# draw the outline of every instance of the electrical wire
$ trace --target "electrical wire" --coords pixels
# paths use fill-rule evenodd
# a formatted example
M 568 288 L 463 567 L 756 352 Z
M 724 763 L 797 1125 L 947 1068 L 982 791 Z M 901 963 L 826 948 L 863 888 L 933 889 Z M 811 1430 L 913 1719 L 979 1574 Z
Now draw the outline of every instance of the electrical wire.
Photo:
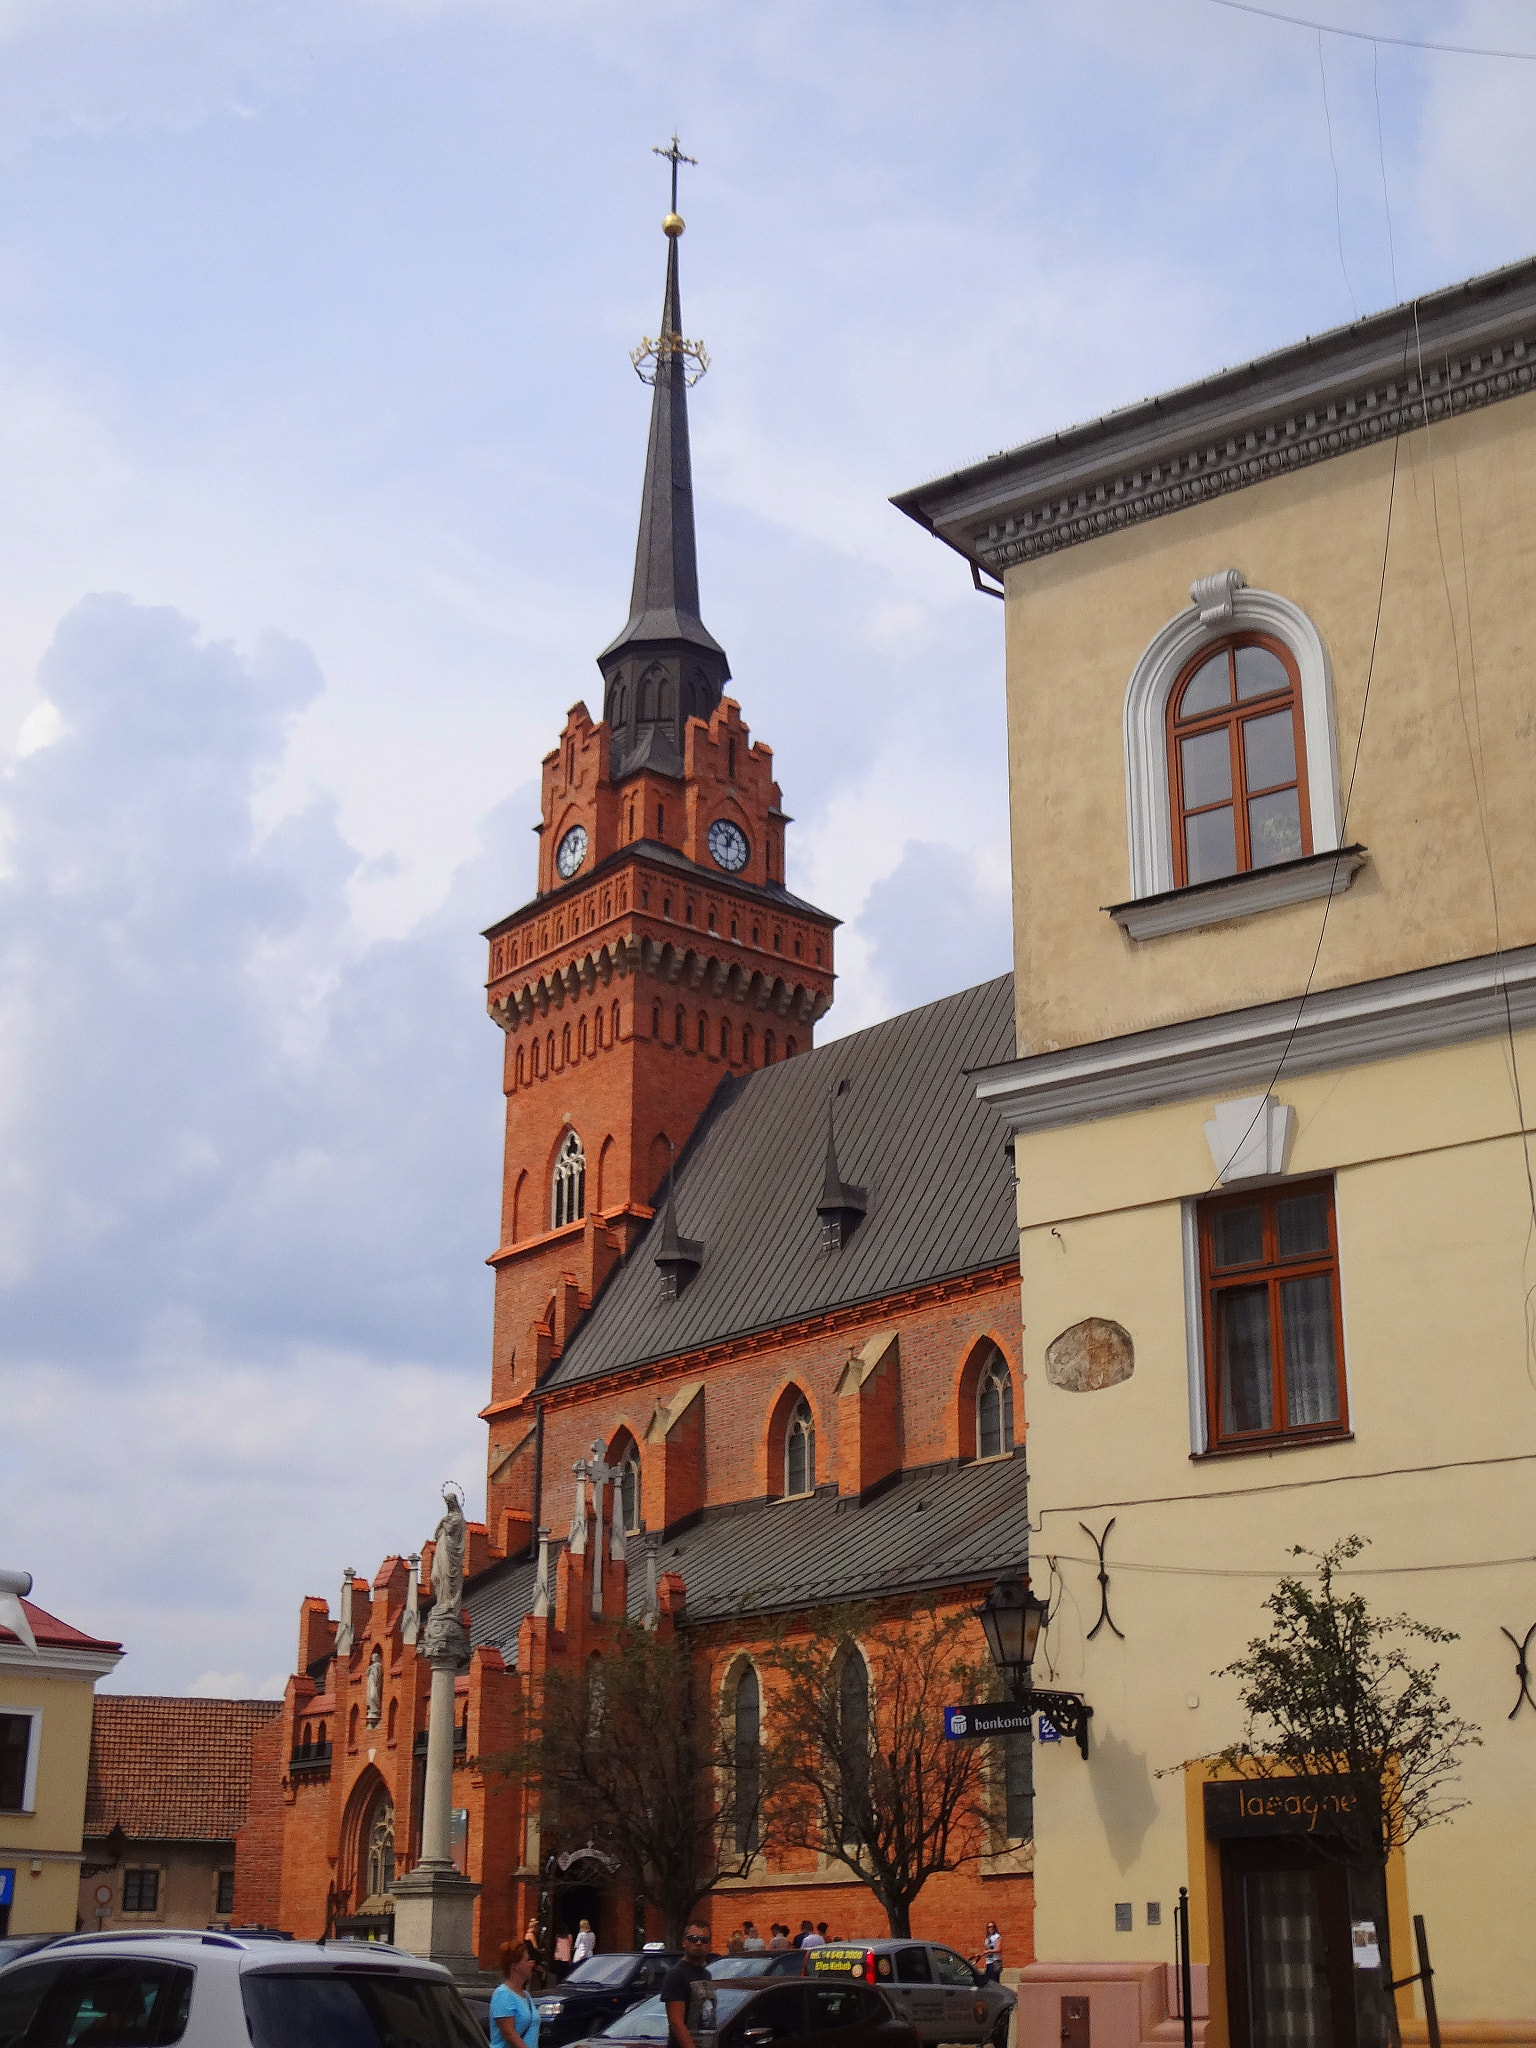
M 1263 1485 L 1202 1490 L 1172 1495 L 1071 1503 L 1043 1507 L 1038 1520 L 1029 1521 L 1031 1535 L 1042 1534 L 1046 1516 L 1052 1513 L 1082 1515 L 1103 1511 L 1169 1505 L 1195 1504 L 1224 1499 L 1250 1499 L 1263 1495 L 1341 1485 L 1388 1478 L 1425 1476 L 1442 1472 L 1484 1468 L 1536 1461 L 1536 1451 L 1469 1459 L 1450 1460 L 1412 1467 L 1386 1468 L 1364 1472 L 1333 1472 L 1297 1480 L 1268 1482 Z
M 1317 35 L 1317 52 L 1322 92 L 1322 100 L 1333 179 L 1338 255 L 1354 318 L 1359 319 L 1359 308 L 1345 259 L 1342 231 L 1340 184 L 1328 96 L 1322 34 L 1320 29 Z
M 1468 756 L 1489 883 L 1498 984 L 1503 1004 L 1511 1081 L 1521 1138 L 1530 1213 L 1521 1263 L 1522 1282 L 1526 1276 L 1532 1243 L 1536 1236 L 1536 1177 L 1533 1173 L 1512 1013 L 1503 963 L 1502 929 L 1496 870 L 1493 856 L 1468 568 L 1459 469 L 1456 465 L 1458 532 L 1468 644 L 1468 663 L 1476 736 L 1468 719 L 1459 637 L 1446 560 L 1438 496 L 1437 470 L 1423 365 L 1422 344 L 1415 301 L 1414 316 L 1420 396 L 1424 406 L 1425 446 L 1430 478 L 1432 512 L 1442 584 L 1452 635 L 1457 682 L 1457 703 Z M 1526 1289 L 1523 1299 L 1527 1380 L 1536 1391 L 1536 1326 L 1532 1326 L 1536 1285 Z
M 1248 0 L 1212 0 L 1212 4 L 1292 26 L 1316 30 L 1350 39 L 1444 54 L 1536 62 L 1536 53 L 1484 47 L 1446 44 L 1339 26 L 1293 15 L 1253 4 Z
M 1378 152 L 1389 248 L 1393 301 L 1397 301 L 1399 294 L 1395 264 L 1395 248 L 1386 171 L 1378 69 L 1379 50 L 1374 39 L 1372 45 L 1373 80 L 1378 140 Z
M 1337 885 L 1339 864 L 1348 841 L 1347 828 L 1360 761 L 1377 655 L 1395 506 L 1395 493 L 1404 420 L 1412 405 L 1404 403 L 1398 410 L 1398 424 L 1393 436 L 1393 455 L 1383 550 L 1370 653 L 1355 750 L 1340 823 L 1339 842 L 1313 957 L 1295 1017 L 1273 1072 L 1251 1120 L 1208 1187 L 1207 1195 L 1221 1185 L 1229 1168 L 1242 1151 L 1279 1080 L 1297 1034 L 1318 967 Z M 1403 368 L 1406 373 L 1408 337 L 1405 331 Z
M 1388 1576 L 1462 1571 L 1536 1564 L 1536 1553 L 1503 1558 L 1412 1565 L 1358 1566 L 1339 1570 L 1339 1577 Z M 1273 1581 L 1273 1569 L 1186 1566 L 1174 1564 L 1129 1562 L 1116 1559 L 1113 1571 L 1184 1577 Z M 1078 1564 L 1097 1568 L 1097 1558 L 1066 1553 L 1054 1553 L 1050 1561 L 1054 1570 L 1059 1563 Z

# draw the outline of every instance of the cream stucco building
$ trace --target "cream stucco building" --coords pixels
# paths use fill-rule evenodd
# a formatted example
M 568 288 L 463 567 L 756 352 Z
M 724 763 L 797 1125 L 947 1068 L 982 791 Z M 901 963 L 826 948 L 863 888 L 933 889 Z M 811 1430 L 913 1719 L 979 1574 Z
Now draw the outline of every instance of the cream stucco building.
M 88 1636 L 20 1596 L 32 1583 L 26 1573 L 0 1572 L 0 1933 L 73 1932 L 76 1924 L 95 1682 L 115 1669 L 123 1654 L 121 1645 Z
M 1195 1958 L 1208 1969 L 1209 2043 L 1354 2043 L 1348 1980 L 1336 1983 L 1337 1907 L 1274 1890 L 1294 1843 L 1253 1850 L 1207 1817 L 1202 1762 L 1239 1733 L 1233 1684 L 1213 1675 L 1264 1628 L 1261 1600 L 1302 1546 L 1367 1536 L 1358 1581 L 1374 1603 L 1456 1629 L 1441 1675 L 1455 1708 L 1483 1730 L 1461 1773 L 1466 1810 L 1415 1839 L 1392 1880 L 1398 1972 L 1413 1969 L 1410 1915 L 1425 1916 L 1446 2039 L 1536 2043 L 1536 1718 L 1515 1663 L 1536 1615 L 1531 1506 L 1536 1467 L 1536 888 L 1536 264 L 1526 262 L 908 492 L 899 503 L 1005 587 L 1019 1060 L 978 1080 L 1016 1134 L 1034 1583 L 1051 1589 L 1050 1682 L 1080 1688 L 1094 1708 L 1089 1764 L 1066 1742 L 1037 1749 L 1036 1955 L 1024 1992 L 1025 2040 L 1137 2041 L 1166 2019 L 1173 1900 L 1189 1885 Z M 1405 2036 L 1423 2038 L 1422 2007 L 1400 1993 Z M 1101 1540 L 1110 1622 L 1099 1628 Z

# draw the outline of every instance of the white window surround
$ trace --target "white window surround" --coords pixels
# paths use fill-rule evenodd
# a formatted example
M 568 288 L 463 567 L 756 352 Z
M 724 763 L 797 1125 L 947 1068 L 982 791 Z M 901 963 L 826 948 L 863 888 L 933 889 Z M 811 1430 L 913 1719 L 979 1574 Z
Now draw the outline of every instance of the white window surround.
M 43 1715 L 43 1709 L 5 1702 L 0 1708 L 6 1715 L 29 1719 L 30 1724 L 23 1788 L 23 1801 L 19 1812 L 29 1815 L 35 1813 Z M 13 1813 L 19 1809 L 7 1809 Z
M 1131 672 L 1124 705 L 1124 742 L 1131 891 L 1134 900 L 1175 890 L 1167 735 L 1167 703 L 1178 676 L 1203 647 L 1243 631 L 1261 632 L 1279 641 L 1293 656 L 1299 673 L 1313 855 L 1335 851 L 1341 842 L 1341 814 L 1331 664 L 1318 628 L 1296 604 L 1276 593 L 1249 588 L 1238 569 L 1225 569 L 1191 583 L 1192 604 L 1156 633 Z M 1228 916 L 1245 915 L 1249 908 L 1234 890 Z

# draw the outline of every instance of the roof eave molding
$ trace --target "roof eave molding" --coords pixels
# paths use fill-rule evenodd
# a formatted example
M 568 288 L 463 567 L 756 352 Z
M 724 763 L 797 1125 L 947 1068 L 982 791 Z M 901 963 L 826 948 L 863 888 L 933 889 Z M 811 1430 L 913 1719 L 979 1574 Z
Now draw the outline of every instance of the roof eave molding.
M 97 1679 L 108 1675 L 121 1661 L 125 1652 L 120 1648 L 103 1645 L 60 1645 L 41 1642 L 35 1654 L 20 1644 L 0 1643 L 0 1673 Z
M 1072 428 L 898 494 L 891 502 L 990 574 L 1365 446 L 1424 422 L 1419 363 L 1432 421 L 1536 390 L 1536 258 L 1531 258 Z

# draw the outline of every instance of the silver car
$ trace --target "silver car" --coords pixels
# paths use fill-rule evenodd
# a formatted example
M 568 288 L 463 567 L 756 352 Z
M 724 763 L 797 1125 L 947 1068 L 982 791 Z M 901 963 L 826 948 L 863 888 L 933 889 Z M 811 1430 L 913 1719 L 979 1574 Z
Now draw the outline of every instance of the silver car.
M 887 1938 L 826 1944 L 805 1951 L 805 1977 L 858 1978 L 887 1992 L 893 2010 L 913 2027 L 925 2044 L 987 2042 L 994 2048 L 1007 2048 L 1016 1995 L 1011 1989 L 990 1981 L 950 1948 L 920 1940 Z
M 165 1930 L 71 1936 L 0 1969 L 0 2048 L 66 2048 L 66 2043 L 136 2043 L 151 2048 L 351 2048 L 484 2048 L 485 2036 L 474 2024 L 447 1970 L 380 1944 L 324 1947 L 304 1942 L 247 1941 L 218 1932 Z

